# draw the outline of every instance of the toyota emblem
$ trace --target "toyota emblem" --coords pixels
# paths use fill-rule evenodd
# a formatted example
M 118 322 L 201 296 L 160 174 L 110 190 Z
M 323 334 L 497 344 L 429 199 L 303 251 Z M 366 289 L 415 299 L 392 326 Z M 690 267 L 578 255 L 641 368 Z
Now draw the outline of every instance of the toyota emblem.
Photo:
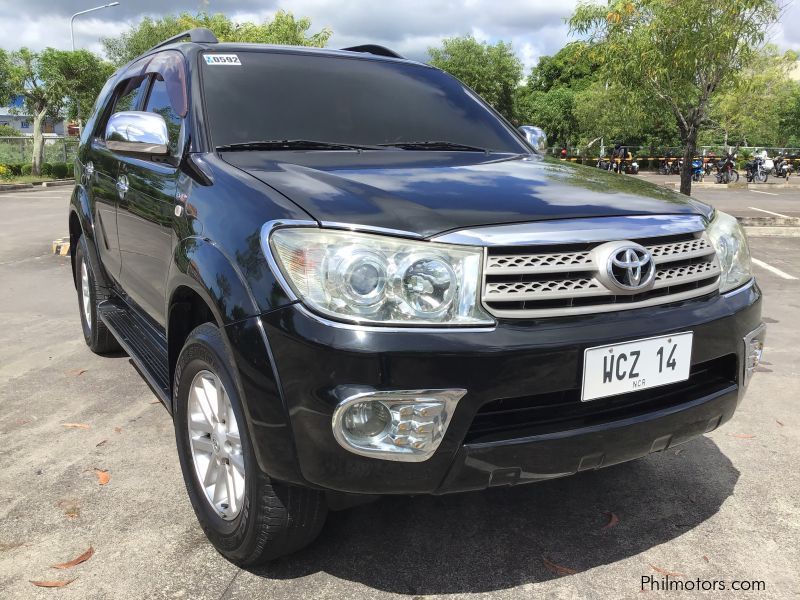
M 610 242 L 595 248 L 594 252 L 598 271 L 597 276 L 604 285 L 616 294 L 631 294 L 643 292 L 653 287 L 655 279 L 655 265 L 652 256 L 648 250 L 639 244 L 628 241 Z

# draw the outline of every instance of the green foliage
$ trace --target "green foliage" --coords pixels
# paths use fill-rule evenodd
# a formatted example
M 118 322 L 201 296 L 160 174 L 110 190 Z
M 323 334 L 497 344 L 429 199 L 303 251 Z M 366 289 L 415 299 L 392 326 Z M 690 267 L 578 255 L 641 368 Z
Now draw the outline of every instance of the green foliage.
M 519 94 L 516 105 L 516 113 L 527 123 L 531 123 L 543 129 L 547 133 L 549 145 L 568 146 L 573 144 L 578 136 L 578 122 L 575 114 L 576 102 L 576 93 L 568 87 L 554 87 L 546 91 L 536 91 Z
M 536 91 L 547 92 L 554 88 L 565 87 L 576 90 L 582 90 L 595 81 L 599 64 L 593 47 L 585 42 L 574 42 L 566 45 L 554 55 L 541 57 L 537 65 L 532 69 L 527 81 L 527 88 L 532 92 Z
M 15 137 L 20 136 L 20 132 L 13 127 L 6 125 L 0 125 L 0 137 Z
M 23 176 L 28 176 L 32 175 L 32 165 L 30 164 L 25 164 L 21 166 L 20 175 Z
M 309 18 L 296 19 L 290 12 L 278 11 L 272 20 L 267 20 L 260 24 L 249 22 L 235 23 L 222 13 L 210 14 L 203 12 L 192 14 L 185 12 L 156 19 L 147 16 L 138 24 L 119 36 L 105 38 L 101 40 L 107 55 L 117 66 L 127 63 L 159 43 L 186 30 L 198 27 L 209 28 L 220 41 L 239 42 L 250 42 L 325 47 L 333 32 L 327 27 L 310 34 L 311 22 Z
M 450 38 L 443 40 L 441 47 L 429 48 L 430 64 L 451 74 L 473 89 L 507 119 L 515 120 L 515 100 L 516 90 L 523 73 L 522 63 L 513 51 L 511 44 L 502 42 L 492 45 L 478 41 L 472 36 Z
M 652 97 L 674 116 L 685 150 L 685 158 L 691 158 L 701 129 L 706 127 L 710 105 L 718 95 L 731 88 L 753 62 L 762 47 L 767 30 L 779 17 L 778 0 L 727 0 L 723 2 L 699 2 L 695 0 L 610 0 L 604 5 L 583 1 L 577 6 L 569 22 L 572 31 L 588 37 L 598 52 L 602 76 L 629 89 L 637 89 Z M 685 160 L 680 191 L 688 194 L 691 186 L 689 160 Z
M 48 48 L 39 53 L 23 48 L 14 52 L 0 54 L 0 74 L 5 74 L 6 79 L 0 86 L 0 104 L 6 104 L 14 95 L 24 98 L 25 112 L 33 117 L 34 125 L 33 150 L 33 173 L 37 175 L 43 158 L 44 147 L 41 125 L 46 116 L 56 120 L 76 114 L 79 106 L 84 114 L 88 114 L 92 103 L 113 68 L 88 51 L 64 51 Z
M 785 144 L 792 131 L 797 129 L 797 124 L 793 127 L 791 114 L 787 114 L 787 108 L 792 106 L 793 97 L 800 84 L 787 78 L 788 69 L 796 62 L 796 56 L 792 51 L 780 56 L 775 48 L 768 47 L 765 52 L 755 57 L 746 70 L 725 90 L 716 97 L 711 105 L 709 121 L 713 128 L 710 132 L 712 139 L 721 139 L 724 144 L 740 142 L 746 145 L 780 146 Z
M 67 178 L 68 173 L 69 169 L 67 163 L 62 162 L 52 164 L 52 177 L 56 179 L 63 179 Z

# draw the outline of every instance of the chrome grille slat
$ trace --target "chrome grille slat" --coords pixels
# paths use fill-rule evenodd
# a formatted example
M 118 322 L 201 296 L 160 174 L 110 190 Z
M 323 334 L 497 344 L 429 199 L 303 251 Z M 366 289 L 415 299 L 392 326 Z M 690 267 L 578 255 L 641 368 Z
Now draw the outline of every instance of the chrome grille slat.
M 602 266 L 597 264 L 592 248 L 601 243 L 568 247 L 553 245 L 540 250 L 535 247 L 490 247 L 486 250 L 482 299 L 487 310 L 497 317 L 518 318 L 544 317 L 614 311 L 674 302 L 713 293 L 717 290 L 721 271 L 715 250 L 703 232 L 698 232 L 644 239 L 636 238 L 634 231 L 629 239 L 634 239 L 649 251 L 656 269 L 655 282 L 651 289 L 639 293 L 625 294 L 610 289 L 595 275 Z

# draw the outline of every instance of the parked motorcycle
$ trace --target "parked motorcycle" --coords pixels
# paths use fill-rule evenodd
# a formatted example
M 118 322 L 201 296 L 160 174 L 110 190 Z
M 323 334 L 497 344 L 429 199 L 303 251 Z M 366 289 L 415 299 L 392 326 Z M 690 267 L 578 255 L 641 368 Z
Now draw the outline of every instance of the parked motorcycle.
M 704 178 L 705 174 L 704 161 L 701 159 L 694 159 L 692 162 L 692 182 L 702 182 Z
M 781 154 L 774 160 L 774 164 L 771 173 L 773 176 L 783 178 L 787 180 L 794 170 L 792 163 L 784 154 Z
M 728 153 L 725 157 L 718 161 L 716 165 L 717 171 L 715 175 L 716 179 L 716 183 L 724 183 L 724 184 L 737 182 L 739 178 L 739 174 L 735 167 L 735 153 Z
M 766 166 L 766 159 L 762 156 L 756 156 L 745 164 L 746 176 L 746 180 L 749 182 L 765 183 L 768 179 L 769 171 Z

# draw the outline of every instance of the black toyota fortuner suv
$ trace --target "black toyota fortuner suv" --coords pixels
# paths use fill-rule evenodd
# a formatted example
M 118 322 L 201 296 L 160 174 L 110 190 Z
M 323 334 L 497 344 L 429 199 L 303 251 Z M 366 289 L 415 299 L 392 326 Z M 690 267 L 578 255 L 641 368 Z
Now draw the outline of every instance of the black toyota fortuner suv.
M 451 76 L 373 45 L 337 50 L 219 43 L 208 30 L 194 30 L 158 46 L 119 70 L 105 85 L 81 139 L 69 217 L 73 269 L 85 342 L 98 354 L 124 349 L 173 417 L 178 453 L 189 497 L 205 533 L 222 554 L 240 565 L 254 564 L 295 551 L 316 537 L 329 510 L 382 494 L 441 494 L 534 482 L 598 468 L 662 451 L 713 430 L 732 417 L 762 352 L 764 332 L 760 314 L 761 293 L 752 276 L 747 240 L 735 219 L 704 204 L 629 177 L 547 159 L 476 94 Z

